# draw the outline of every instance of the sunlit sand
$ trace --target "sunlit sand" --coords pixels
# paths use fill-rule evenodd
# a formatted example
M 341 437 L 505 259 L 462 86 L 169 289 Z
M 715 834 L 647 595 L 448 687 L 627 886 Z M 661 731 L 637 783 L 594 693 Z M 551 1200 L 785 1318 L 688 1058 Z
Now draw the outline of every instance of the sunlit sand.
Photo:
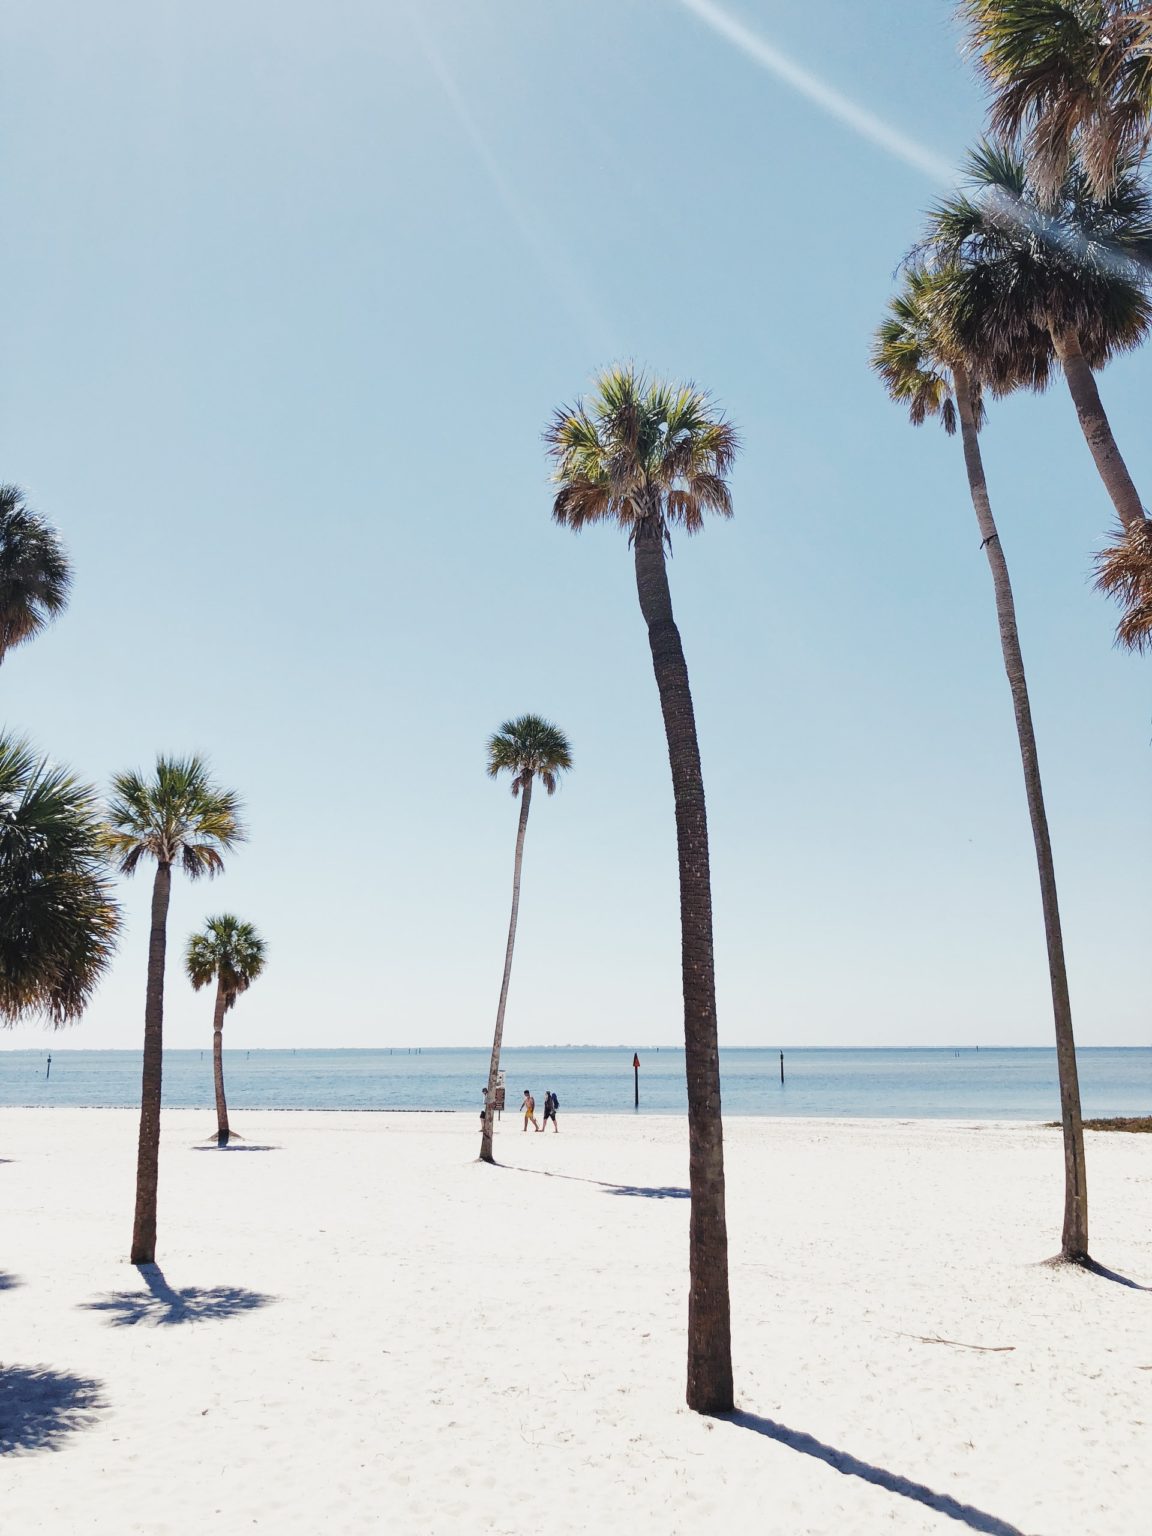
M 560 1116 L 560 1135 L 525 1133 L 509 1114 L 496 1134 L 497 1169 L 478 1166 L 476 1116 L 235 1112 L 243 1152 L 202 1147 L 214 1127 L 210 1113 L 165 1114 L 157 1272 L 128 1265 L 136 1128 L 130 1111 L 7 1111 L 0 1119 L 4 1221 L 0 1269 L 0 1417 L 6 1530 L 183 1536 L 263 1530 L 283 1536 L 490 1531 L 700 1533 L 729 1525 L 782 1535 L 960 1531 L 1098 1536 L 1146 1530 L 1152 1379 L 1151 1188 L 1144 1137 L 1090 1136 L 1093 1247 L 1113 1278 L 1040 1264 L 1059 1245 L 1060 1133 L 1037 1126 L 732 1119 L 727 1128 L 737 1420 L 706 1421 L 683 1408 L 686 1259 L 686 1127 L 680 1119 Z

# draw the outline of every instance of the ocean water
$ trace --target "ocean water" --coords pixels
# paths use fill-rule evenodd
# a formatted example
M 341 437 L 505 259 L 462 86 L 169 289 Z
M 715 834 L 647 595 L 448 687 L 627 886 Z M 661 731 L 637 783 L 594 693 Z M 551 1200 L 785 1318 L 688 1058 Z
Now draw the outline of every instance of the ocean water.
M 1059 1115 L 1055 1052 L 1050 1049 L 785 1049 L 783 1083 L 776 1049 L 721 1050 L 723 1108 L 730 1115 L 1053 1120 Z M 489 1063 L 485 1049 L 224 1050 L 226 1084 L 230 1109 L 479 1110 Z M 0 1051 L 0 1105 L 124 1107 L 139 1103 L 141 1061 L 139 1052 L 54 1049 L 47 1042 L 42 1050 Z M 511 1048 L 503 1051 L 508 1109 L 514 1112 L 526 1087 L 540 1104 L 549 1088 L 559 1096 L 561 1112 L 634 1113 L 631 1048 Z M 1152 1048 L 1089 1048 L 1078 1056 L 1084 1113 L 1091 1116 L 1152 1113 Z M 640 1051 L 640 1113 L 683 1113 L 686 1109 L 683 1050 L 670 1047 Z M 163 1099 L 172 1107 L 213 1109 L 211 1051 L 166 1051 Z

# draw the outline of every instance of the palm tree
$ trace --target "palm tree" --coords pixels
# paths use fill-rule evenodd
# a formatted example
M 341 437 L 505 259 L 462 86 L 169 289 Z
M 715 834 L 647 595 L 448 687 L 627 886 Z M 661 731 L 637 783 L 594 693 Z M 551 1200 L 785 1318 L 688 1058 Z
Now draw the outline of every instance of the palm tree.
M 1141 522 L 1117 531 L 1114 543 L 1097 553 L 1095 587 L 1118 601 L 1124 609 L 1116 631 L 1117 643 L 1138 653 L 1152 649 L 1152 521 L 1146 518 Z
M 135 1212 L 130 1262 L 145 1265 L 155 1262 L 159 1140 L 162 1081 L 164 981 L 167 919 L 173 866 L 177 864 L 190 879 L 216 876 L 223 868 L 223 854 L 245 838 L 237 795 L 213 783 L 206 763 L 201 757 L 158 758 L 151 778 L 131 771 L 113 778 L 106 839 L 122 873 L 131 876 L 145 859 L 155 861 L 147 974 L 141 1104 Z
M 198 991 L 213 980 L 217 983 L 213 1027 L 213 1066 L 218 1127 L 217 1144 L 225 1147 L 231 1138 L 224 1087 L 222 1053 L 222 1032 L 225 1013 L 234 1006 L 238 998 L 264 970 L 266 945 L 252 924 L 240 921 L 229 913 L 207 919 L 204 931 L 190 937 L 186 952 L 186 970 L 194 989 Z
M 692 535 L 702 529 L 706 511 L 728 518 L 732 510 L 727 479 L 739 445 L 736 433 L 705 393 L 692 386 L 650 381 L 630 366 L 609 369 L 598 378 L 590 399 L 557 410 L 545 434 L 558 487 L 553 504 L 554 520 L 576 532 L 595 522 L 611 521 L 627 531 L 663 716 L 674 792 L 679 868 L 691 1206 L 687 1400 L 690 1407 L 705 1414 L 729 1411 L 733 1405 L 724 1167 L 707 817 L 699 748 L 686 661 L 671 602 L 665 559 L 673 527 Z
M 501 773 L 511 773 L 511 793 L 521 799 L 515 852 L 512 903 L 504 966 L 485 1099 L 480 1160 L 493 1164 L 493 1125 L 504 1022 L 517 925 L 524 844 L 533 785 L 538 778 L 550 797 L 558 786 L 561 774 L 572 769 L 571 743 L 557 726 L 541 717 L 529 714 L 504 722 L 487 743 L 487 773 L 496 780 Z
M 1027 179 L 1022 162 L 1002 146 L 984 143 L 971 153 L 967 166 L 976 195 L 951 197 L 933 212 L 927 246 L 959 272 L 953 309 L 956 329 L 973 354 L 991 346 L 1005 354 L 1038 330 L 1047 332 L 1069 388 L 1084 437 L 1125 533 L 1142 530 L 1147 515 L 1114 437 L 1097 388 L 1093 371 L 1143 341 L 1152 325 L 1152 309 L 1147 290 L 1152 250 L 1152 198 L 1132 169 L 1124 170 L 1104 199 L 1093 199 L 1084 171 L 1074 166 L 1065 178 L 1056 207 L 1045 207 Z
M 1017 345 L 1008 359 L 987 351 L 982 366 L 967 358 L 950 331 L 948 309 L 959 275 L 947 270 L 933 273 L 915 265 L 906 272 L 903 290 L 891 301 L 889 315 L 876 334 L 871 363 L 894 400 L 906 406 L 913 424 L 920 425 L 930 416 L 938 417 L 951 436 L 959 422 L 970 495 L 992 578 L 1003 660 L 1011 693 L 1038 870 L 1054 1020 L 1064 1143 L 1065 1197 L 1060 1256 L 1081 1263 L 1088 1259 L 1087 1189 L 1077 1065 L 1055 872 L 1026 677 L 1007 563 L 991 509 L 978 435 L 984 417 L 983 392 L 1001 394 L 1018 387 L 1043 387 L 1049 353 L 1043 333 L 1034 335 L 1031 353 Z
M 1106 196 L 1112 191 L 1121 167 L 1147 153 L 1152 115 L 1152 9 L 1147 0 L 961 0 L 960 12 L 967 25 L 967 47 L 993 94 L 989 123 L 995 136 L 1022 143 L 1031 176 L 1044 200 L 1055 198 L 1073 160 L 1079 157 L 1095 195 Z
M 0 735 L 0 1025 L 8 1026 L 39 1016 L 55 1028 L 78 1020 L 114 953 L 121 918 L 108 875 L 96 792 L 66 771 L 37 756 L 24 741 L 7 734 Z
M 27 507 L 22 490 L 13 485 L 0 485 L 0 663 L 11 649 L 35 637 L 66 605 L 72 582 L 71 566 L 57 532 L 48 522 Z

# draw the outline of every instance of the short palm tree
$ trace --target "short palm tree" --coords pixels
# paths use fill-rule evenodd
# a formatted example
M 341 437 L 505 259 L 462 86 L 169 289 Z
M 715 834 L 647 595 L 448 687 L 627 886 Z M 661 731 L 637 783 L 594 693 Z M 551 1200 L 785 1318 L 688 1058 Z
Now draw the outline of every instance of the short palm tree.
M 558 786 L 561 774 L 572 769 L 571 745 L 561 729 L 540 716 L 528 714 L 504 722 L 487 743 L 487 773 L 494 780 L 504 773 L 511 774 L 511 793 L 521 799 L 514 859 L 512 904 L 484 1109 L 480 1160 L 493 1163 L 493 1125 L 503 1032 L 517 926 L 524 845 L 533 785 L 538 780 L 550 797 Z
M 57 1028 L 80 1018 L 113 954 L 121 921 L 107 867 L 96 791 L 36 755 L 26 743 L 4 733 L 0 737 L 0 1025 L 9 1026 L 37 1016 Z
M 1056 207 L 1044 207 L 1027 178 L 1022 161 L 1001 146 L 983 143 L 968 158 L 973 194 L 951 198 L 933 210 L 927 244 L 943 264 L 955 266 L 960 274 L 953 311 L 958 332 L 972 356 L 990 347 L 1004 355 L 1020 343 L 1030 350 L 1035 330 L 1047 331 L 1071 394 L 1081 429 L 1124 531 L 1143 528 L 1144 507 L 1114 437 L 1093 372 L 1142 341 L 1152 326 L 1152 305 L 1147 292 L 1152 250 L 1152 197 L 1132 170 L 1124 171 L 1105 198 L 1094 200 L 1084 173 L 1076 166 L 1066 175 Z
M 223 868 L 223 855 L 245 838 L 237 795 L 213 783 L 206 763 L 201 757 L 160 758 L 151 777 L 128 771 L 114 777 L 108 813 L 107 843 L 122 873 L 131 876 L 144 861 L 155 862 L 147 975 L 141 1105 L 135 1213 L 131 1253 L 132 1264 L 155 1263 L 160 1117 L 162 1089 L 163 1020 L 166 931 L 173 866 L 180 868 L 191 879 L 216 876 Z
M 611 522 L 627 531 L 663 716 L 674 792 L 679 867 L 691 1205 L 687 1402 L 697 1412 L 718 1413 L 732 1409 L 733 1398 L 724 1167 L 707 817 L 700 755 L 687 665 L 671 602 L 665 559 L 673 529 L 698 533 L 708 511 L 727 518 L 732 510 L 727 478 L 739 446 L 735 430 L 700 389 L 649 380 L 631 366 L 609 369 L 599 377 L 590 398 L 556 412 L 545 434 L 557 483 L 553 519 L 574 532 L 597 522 Z
M 1079 158 L 1096 195 L 1105 196 L 1112 190 L 1120 167 L 1146 153 L 1152 119 L 1152 9 L 1146 0 L 961 0 L 960 10 L 967 27 L 967 46 L 993 95 L 989 125 L 996 136 L 1021 143 L 1033 180 L 1044 199 L 1055 198 L 1073 159 Z
M 22 491 L 14 485 L 0 485 L 0 663 L 9 651 L 36 636 L 66 605 L 73 580 L 69 560 L 56 531 L 48 522 L 27 507 Z
M 1048 351 L 1043 333 L 1034 335 L 1032 355 L 1018 345 L 1007 360 L 986 352 L 984 378 L 957 344 L 949 326 L 949 306 L 958 274 L 911 267 L 875 338 L 871 363 L 895 402 L 906 406 L 914 425 L 936 416 L 950 435 L 959 423 L 969 490 L 992 579 L 1003 661 L 1011 693 L 1039 879 L 1055 1030 L 1065 1156 L 1065 1195 L 1061 1247 L 1062 1258 L 1082 1263 L 1088 1259 L 1087 1188 L 1077 1062 L 1053 856 L 1027 683 L 1008 568 L 989 499 L 978 434 L 984 415 L 983 390 L 998 394 L 1017 388 L 1043 385 Z
M 224 1087 L 222 1049 L 222 1033 L 225 1013 L 235 1005 L 237 999 L 263 971 L 267 947 L 254 926 L 227 913 L 206 919 L 204 931 L 189 937 L 185 960 L 187 973 L 195 991 L 216 981 L 216 993 L 213 1024 L 213 1067 L 218 1128 L 217 1135 L 218 1145 L 227 1146 L 231 1135 Z

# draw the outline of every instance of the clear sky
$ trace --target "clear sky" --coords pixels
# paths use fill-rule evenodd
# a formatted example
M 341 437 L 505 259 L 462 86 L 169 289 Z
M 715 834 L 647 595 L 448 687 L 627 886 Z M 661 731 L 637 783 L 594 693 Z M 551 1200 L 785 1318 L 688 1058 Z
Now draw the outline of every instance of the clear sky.
M 2 472 L 58 523 L 75 557 L 77 592 L 67 616 L 0 669 L 2 718 L 96 782 L 167 752 L 201 750 L 247 801 L 252 839 L 214 884 L 176 883 L 169 933 L 174 959 L 205 914 L 233 910 L 267 934 L 270 968 L 226 1026 L 233 1045 L 482 1044 L 491 1037 L 507 919 L 516 804 L 483 774 L 485 737 L 510 714 L 547 713 L 571 735 L 576 768 L 559 795 L 534 800 L 506 1043 L 671 1043 L 680 1031 L 676 867 L 670 783 L 653 679 L 624 537 L 606 528 L 575 537 L 553 526 L 541 428 L 609 360 L 627 358 L 710 387 L 743 432 L 733 521 L 676 544 L 670 575 L 696 698 L 710 808 L 721 1038 L 727 1045 L 1049 1043 L 1051 1022 L 1036 875 L 990 588 L 956 444 L 934 427 L 913 430 L 867 370 L 868 343 L 924 209 L 983 122 L 980 94 L 958 52 L 951 0 L 786 5 L 765 0 L 413 0 L 12 0 L 5 19 Z M 991 488 L 1017 590 L 1061 885 L 1077 1032 L 1083 1045 L 1149 1041 L 1150 672 L 1111 647 L 1112 611 L 1088 586 L 1089 556 L 1113 521 L 1064 393 L 997 406 L 984 438 Z M 115 968 L 83 1023 L 60 1038 L 21 1028 L 5 1045 L 132 1046 L 141 1038 L 149 876 L 124 883 L 128 922 Z M 1147 351 L 1107 370 L 1101 387 L 1138 483 L 1152 486 Z M 168 1043 L 202 1044 L 212 1009 L 169 968 Z

